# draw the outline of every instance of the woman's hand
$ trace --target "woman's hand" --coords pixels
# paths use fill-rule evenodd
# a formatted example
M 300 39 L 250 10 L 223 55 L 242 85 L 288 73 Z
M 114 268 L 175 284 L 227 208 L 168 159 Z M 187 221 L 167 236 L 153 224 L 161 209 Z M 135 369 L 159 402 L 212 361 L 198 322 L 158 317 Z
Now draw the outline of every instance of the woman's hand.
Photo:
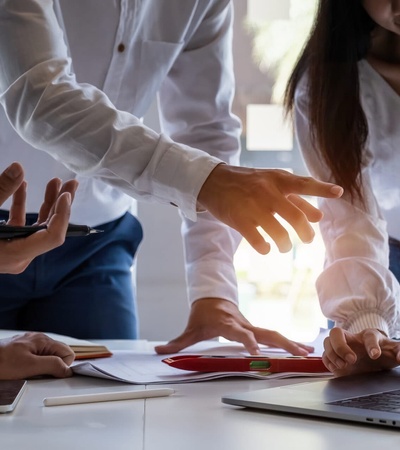
M 368 329 L 356 334 L 349 333 L 348 331 L 338 328 L 333 328 L 324 342 L 324 346 L 323 361 L 327 368 L 337 376 L 391 369 L 400 364 L 400 342 L 390 339 L 377 329 Z

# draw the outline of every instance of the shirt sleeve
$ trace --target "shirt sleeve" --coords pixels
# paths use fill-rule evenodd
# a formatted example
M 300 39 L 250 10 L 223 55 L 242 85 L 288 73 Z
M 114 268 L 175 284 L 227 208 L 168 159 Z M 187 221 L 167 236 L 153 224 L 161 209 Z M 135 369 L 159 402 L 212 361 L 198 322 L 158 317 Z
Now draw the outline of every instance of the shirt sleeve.
M 234 83 L 232 53 L 232 4 L 228 1 L 213 1 L 200 25 L 188 41 L 183 52 L 177 59 L 160 91 L 160 110 L 161 126 L 175 141 L 207 151 L 211 155 L 233 165 L 239 165 L 241 123 L 238 118 L 232 114 L 231 110 L 234 93 Z M 189 302 L 192 302 L 200 298 L 210 297 L 223 298 L 237 303 L 237 284 L 233 261 L 233 257 L 241 239 L 240 235 L 234 230 L 213 218 L 208 212 L 198 214 L 198 221 L 194 223 L 184 218 L 182 226 L 184 241 Z
M 336 325 L 355 333 L 367 328 L 378 328 L 391 337 L 397 337 L 399 330 L 399 305 L 400 291 L 399 284 L 389 269 L 389 250 L 386 224 L 373 192 L 369 175 L 371 156 L 367 147 L 364 157 L 364 165 L 362 170 L 364 203 L 358 201 L 351 203 L 349 194 L 345 193 L 340 199 L 319 199 L 319 206 L 324 215 L 320 227 L 326 250 L 324 269 L 317 280 L 316 286 L 322 310 L 325 316 L 335 321 Z M 295 106 L 295 125 L 298 142 L 307 166 L 313 176 L 324 181 L 333 181 L 331 172 L 324 163 L 321 156 L 313 145 L 310 136 L 310 125 L 308 117 L 307 82 L 303 79 L 296 93 Z
M 201 187 L 210 173 L 221 160 L 191 146 L 175 142 L 165 135 L 156 133 L 142 124 L 138 118 L 126 112 L 118 111 L 103 92 L 88 84 L 78 84 L 72 70 L 61 28 L 54 13 L 52 0 L 0 0 L 0 101 L 11 123 L 21 137 L 34 147 L 45 151 L 76 173 L 98 177 L 135 198 L 176 204 L 185 216 L 193 221 L 197 219 L 197 197 Z

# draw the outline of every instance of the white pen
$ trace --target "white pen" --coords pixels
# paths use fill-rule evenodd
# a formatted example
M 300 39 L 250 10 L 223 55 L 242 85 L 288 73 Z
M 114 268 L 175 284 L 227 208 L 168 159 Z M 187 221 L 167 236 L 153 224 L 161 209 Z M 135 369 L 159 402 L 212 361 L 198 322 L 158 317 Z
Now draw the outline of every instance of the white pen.
M 166 388 L 161 388 L 159 389 L 135 390 L 131 391 L 107 392 L 100 393 L 53 397 L 44 398 L 43 402 L 44 406 L 53 406 L 77 404 L 112 401 L 134 399 L 139 399 L 168 396 L 174 393 L 174 389 Z

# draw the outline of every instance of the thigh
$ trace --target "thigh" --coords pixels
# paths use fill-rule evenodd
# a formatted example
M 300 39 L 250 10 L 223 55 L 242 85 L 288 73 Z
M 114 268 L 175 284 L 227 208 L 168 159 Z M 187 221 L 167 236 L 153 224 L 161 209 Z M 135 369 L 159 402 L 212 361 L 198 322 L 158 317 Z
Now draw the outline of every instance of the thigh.
M 19 330 L 19 319 L 21 312 L 31 299 L 32 293 L 34 290 L 35 269 L 36 261 L 33 261 L 27 269 L 23 273 L 18 275 L 0 274 L 0 329 L 6 329 Z
M 84 339 L 135 339 L 138 334 L 137 318 L 134 283 L 132 268 L 135 253 L 142 237 L 142 231 L 139 222 L 132 216 L 128 214 L 116 222 L 105 231 L 104 236 L 96 236 L 96 242 L 84 250 L 84 255 L 77 255 L 80 251 L 79 247 L 74 247 L 79 244 L 77 240 L 64 258 L 79 260 L 79 265 L 72 270 L 55 285 L 52 293 L 30 302 L 24 309 L 19 325 L 20 329 L 25 329 L 54 332 Z M 48 260 L 47 265 L 52 264 Z

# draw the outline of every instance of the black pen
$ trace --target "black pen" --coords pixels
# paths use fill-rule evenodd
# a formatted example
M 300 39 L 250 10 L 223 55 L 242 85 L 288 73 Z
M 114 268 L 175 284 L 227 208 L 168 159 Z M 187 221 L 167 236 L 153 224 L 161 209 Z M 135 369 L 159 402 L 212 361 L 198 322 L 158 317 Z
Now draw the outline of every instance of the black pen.
M 40 230 L 46 229 L 48 225 L 16 226 L 12 226 L 6 225 L 4 221 L 0 221 L 0 239 L 9 239 L 26 237 Z M 78 225 L 70 224 L 67 230 L 66 237 L 75 237 L 86 236 L 94 234 L 103 232 L 104 230 L 95 229 L 90 227 L 86 225 Z

